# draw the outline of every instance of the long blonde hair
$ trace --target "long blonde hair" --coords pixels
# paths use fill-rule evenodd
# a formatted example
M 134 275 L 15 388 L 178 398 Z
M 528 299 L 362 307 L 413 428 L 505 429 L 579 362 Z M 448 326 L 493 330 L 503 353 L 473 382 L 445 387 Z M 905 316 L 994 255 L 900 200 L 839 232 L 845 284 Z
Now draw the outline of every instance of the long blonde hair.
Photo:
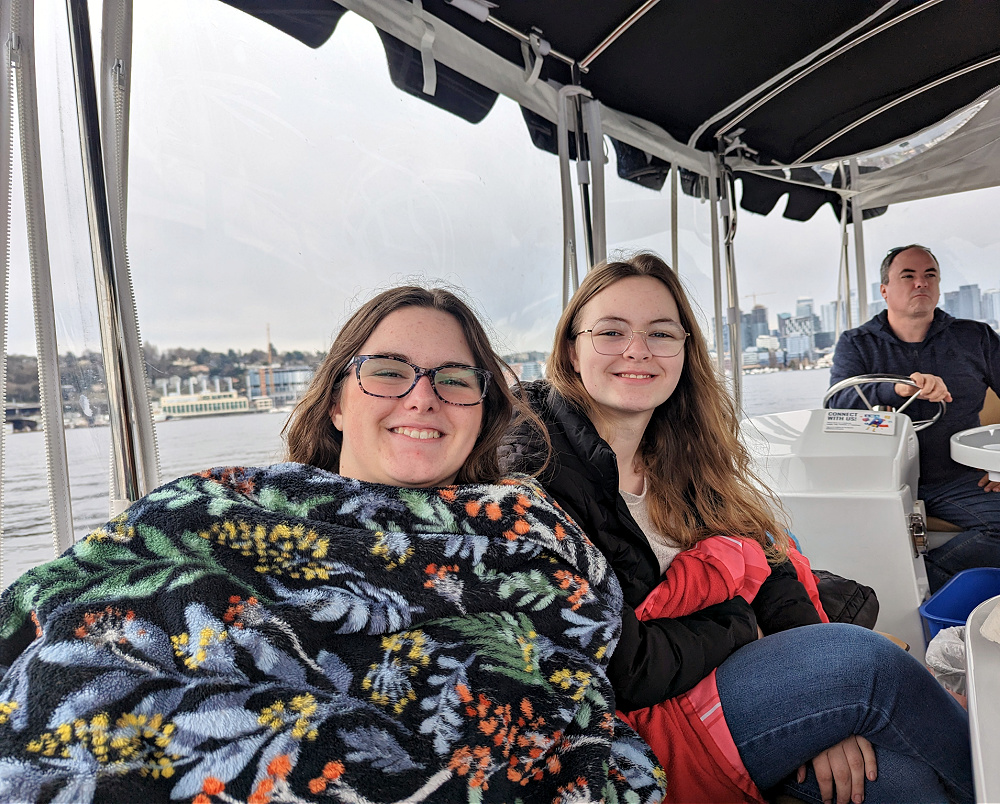
M 304 463 L 334 472 L 338 472 L 343 434 L 333 426 L 329 412 L 340 397 L 348 363 L 359 351 L 385 317 L 402 308 L 421 307 L 448 313 L 459 323 L 478 367 L 490 371 L 493 375 L 483 402 L 483 416 L 480 432 L 471 452 L 456 477 L 457 483 L 496 482 L 501 476 L 497 450 L 514 413 L 543 427 L 535 414 L 508 388 L 507 380 L 514 374 L 493 349 L 482 325 L 470 307 L 454 293 L 440 287 L 401 286 L 382 292 L 360 307 L 341 329 L 308 389 L 296 406 L 282 433 L 286 438 L 288 460 Z
M 588 274 L 560 317 L 546 375 L 559 393 L 586 414 L 600 431 L 604 425 L 601 414 L 570 362 L 571 345 L 583 324 L 578 319 L 582 308 L 596 295 L 626 277 L 652 277 L 662 282 L 678 304 L 681 325 L 690 335 L 686 343 L 684 367 L 674 393 L 654 411 L 640 442 L 638 455 L 646 480 L 648 512 L 657 530 L 675 540 L 684 550 L 709 536 L 722 534 L 754 539 L 762 545 L 771 560 L 779 563 L 787 554 L 788 537 L 780 519 L 780 503 L 752 474 L 749 455 L 738 436 L 738 418 L 735 406 L 710 358 L 708 349 L 679 278 L 661 258 L 651 253 L 638 253 L 625 260 L 597 264 Z

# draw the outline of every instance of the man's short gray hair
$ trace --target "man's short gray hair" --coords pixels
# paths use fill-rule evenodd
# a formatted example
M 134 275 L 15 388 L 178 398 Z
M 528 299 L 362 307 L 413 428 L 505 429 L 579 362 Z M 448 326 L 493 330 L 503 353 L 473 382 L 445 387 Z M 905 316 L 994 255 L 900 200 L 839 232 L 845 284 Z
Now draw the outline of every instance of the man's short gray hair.
M 891 264 L 897 255 L 904 251 L 915 248 L 925 251 L 934 260 L 936 268 L 941 269 L 937 258 L 929 248 L 919 244 L 913 244 L 896 247 L 889 250 L 886 255 L 881 264 L 880 275 L 880 281 L 882 285 L 888 284 L 889 278 L 889 272 Z

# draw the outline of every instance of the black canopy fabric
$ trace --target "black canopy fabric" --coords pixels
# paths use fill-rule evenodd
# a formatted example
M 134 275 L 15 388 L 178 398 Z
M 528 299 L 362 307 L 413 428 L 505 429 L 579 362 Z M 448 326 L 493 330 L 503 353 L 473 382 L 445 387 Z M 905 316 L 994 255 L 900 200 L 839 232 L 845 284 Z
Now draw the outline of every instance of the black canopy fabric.
M 839 214 L 840 196 L 829 191 L 810 165 L 835 162 L 896 143 L 932 127 L 1000 85 L 1000 3 L 963 0 L 702 0 L 619 1 L 597 0 L 498 0 L 490 16 L 523 33 L 535 31 L 556 50 L 581 64 L 634 12 L 649 8 L 575 77 L 604 106 L 656 125 L 678 142 L 702 152 L 728 151 L 761 165 L 796 169 L 766 176 L 743 172 L 743 208 L 767 214 L 783 194 L 789 194 L 786 216 L 804 220 L 828 200 Z M 474 122 L 487 114 L 498 93 L 440 64 L 438 92 L 432 97 L 422 94 L 421 52 L 382 31 L 393 82 L 403 89 Z M 316 48 L 328 38 L 345 9 L 330 0 L 224 0 Z M 523 66 L 521 42 L 496 26 L 482 22 L 445 0 L 423 0 L 423 13 L 444 22 L 512 64 Z M 667 163 L 616 141 L 619 174 L 650 187 L 661 186 Z M 534 144 L 550 150 L 554 148 L 554 123 L 535 113 L 525 113 Z M 574 82 L 574 70 L 551 55 L 545 59 L 539 80 L 565 85 Z

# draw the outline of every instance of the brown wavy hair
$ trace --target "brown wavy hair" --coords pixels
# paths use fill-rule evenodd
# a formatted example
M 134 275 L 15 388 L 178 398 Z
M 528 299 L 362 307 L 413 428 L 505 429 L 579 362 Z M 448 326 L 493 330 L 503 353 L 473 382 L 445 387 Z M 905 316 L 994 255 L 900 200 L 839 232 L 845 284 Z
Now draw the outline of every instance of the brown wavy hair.
M 560 317 L 546 375 L 558 392 L 587 415 L 604 437 L 609 428 L 570 362 L 570 346 L 583 325 L 579 318 L 582 308 L 596 295 L 626 277 L 652 277 L 663 283 L 677 303 L 682 327 L 691 334 L 686 343 L 684 366 L 674 393 L 654 411 L 637 450 L 646 479 L 648 511 L 657 531 L 672 538 L 685 550 L 708 536 L 723 534 L 757 540 L 774 563 L 785 559 L 788 541 L 778 501 L 757 479 L 750 468 L 750 456 L 739 439 L 737 410 L 712 360 L 688 298 L 676 273 L 656 254 L 642 252 L 623 260 L 598 264 L 586 276 Z
M 456 477 L 458 483 L 495 482 L 502 477 L 497 452 L 501 440 L 515 413 L 539 424 L 537 417 L 508 387 L 506 380 L 514 376 L 509 367 L 493 350 L 483 326 L 468 305 L 454 293 L 442 288 L 426 288 L 412 285 L 398 287 L 382 292 L 360 307 L 341 329 L 308 389 L 296 406 L 282 433 L 287 443 L 287 459 L 334 472 L 338 472 L 343 434 L 333 426 L 329 412 L 339 400 L 349 362 L 359 351 L 385 317 L 402 308 L 419 307 L 434 309 L 451 315 L 460 325 L 474 358 L 476 367 L 488 370 L 493 374 L 483 401 L 483 417 L 480 432 L 471 452 Z

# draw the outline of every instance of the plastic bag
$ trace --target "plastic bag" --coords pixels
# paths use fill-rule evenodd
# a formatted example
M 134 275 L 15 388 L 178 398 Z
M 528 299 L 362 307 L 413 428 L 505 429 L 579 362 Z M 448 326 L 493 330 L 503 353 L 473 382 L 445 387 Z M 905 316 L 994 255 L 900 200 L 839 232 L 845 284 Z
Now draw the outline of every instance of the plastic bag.
M 1000 600 L 994 606 L 992 610 L 983 623 L 980 630 L 981 635 L 985 638 L 1000 644 Z
M 942 629 L 931 639 L 926 652 L 926 663 L 940 683 L 947 689 L 962 696 L 966 695 L 966 655 L 964 625 Z

